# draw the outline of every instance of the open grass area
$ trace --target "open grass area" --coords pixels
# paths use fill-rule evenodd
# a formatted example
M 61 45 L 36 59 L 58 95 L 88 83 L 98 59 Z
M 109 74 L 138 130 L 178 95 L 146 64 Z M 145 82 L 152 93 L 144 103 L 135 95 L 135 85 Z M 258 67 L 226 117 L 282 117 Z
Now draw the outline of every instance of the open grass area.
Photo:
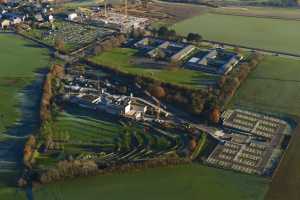
M 67 200 L 80 200 L 84 199 L 95 200 L 102 199 L 117 200 L 121 199 L 128 200 L 135 200 L 139 199 L 148 200 L 164 200 L 201 199 L 218 200 L 222 199 L 239 200 L 262 200 L 266 190 L 268 181 L 263 178 L 241 174 L 203 166 L 194 164 L 196 165 L 179 166 L 170 168 L 164 168 L 152 169 L 139 172 L 103 176 L 77 179 L 53 184 L 36 189 L 34 193 L 37 200 L 46 200 L 56 198 Z
M 192 31 L 201 34 L 206 39 L 219 41 L 259 48 L 270 50 L 276 50 L 286 52 L 299 54 L 300 48 L 300 42 L 298 39 L 298 34 L 300 31 L 300 21 L 261 18 L 238 16 L 223 15 L 207 13 L 179 22 L 172 26 L 178 33 L 185 35 Z
M 215 81 L 218 76 L 210 75 L 202 72 L 184 69 L 169 70 L 163 67 L 157 67 L 155 66 L 151 67 L 141 66 L 133 62 L 133 59 L 138 50 L 127 48 L 116 48 L 111 51 L 102 53 L 101 55 L 90 58 L 90 60 L 96 63 L 118 69 L 119 70 L 128 73 L 141 75 L 149 77 L 165 82 L 193 87 L 202 87 L 205 83 Z
M 19 106 L 20 102 L 20 98 L 18 98 L 18 93 L 30 83 L 34 79 L 35 71 L 39 69 L 47 67 L 49 63 L 49 57 L 47 49 L 41 48 L 30 42 L 26 41 L 19 37 L 11 34 L 0 34 L 0 58 L 1 62 L 0 73 L 0 94 L 1 98 L 0 103 L 0 113 L 1 117 L 0 126 L 0 131 L 2 131 L 6 128 L 12 125 L 20 116 Z
M 279 8 L 271 7 L 220 7 L 218 8 L 212 10 L 212 11 L 217 13 L 224 14 L 241 15 L 245 15 L 263 17 L 261 16 L 268 17 L 274 17 L 286 19 L 300 19 L 300 10 L 297 8 L 283 8 L 277 7 Z
M 246 81 L 241 86 L 231 102 L 231 106 L 240 106 L 247 107 L 251 109 L 258 110 L 278 112 L 286 114 L 290 114 L 296 116 L 300 116 L 300 75 L 299 77 L 300 69 L 300 61 L 286 58 L 268 56 L 265 59 L 250 75 Z
M 93 142 L 91 141 L 98 142 L 109 144 L 113 144 L 115 138 L 119 136 L 122 131 L 122 126 L 116 122 L 113 121 L 108 118 L 104 119 L 102 116 L 102 119 L 98 118 L 93 118 L 92 116 L 81 113 L 81 114 L 62 112 L 57 118 L 55 124 L 56 128 L 62 131 L 67 132 L 70 136 L 70 141 Z
M 0 149 L 0 160 L 2 161 L 7 159 L 12 160 L 16 160 L 19 158 L 12 158 L 16 147 L 15 142 L 11 140 L 5 140 L 3 134 L 1 137 L 1 133 L 6 131 L 12 127 L 15 123 L 19 121 L 21 117 L 21 105 L 24 100 L 24 95 L 21 95 L 22 90 L 32 83 L 35 78 L 35 72 L 40 69 L 48 66 L 49 62 L 49 57 L 47 49 L 40 48 L 33 43 L 27 41 L 13 34 L 5 34 L 1 33 L 0 36 L 0 97 L 0 137 L 2 141 Z M 1 172 L 1 169 L 6 169 L 7 166 L 2 162 L 0 165 L 0 199 L 18 199 L 17 189 L 14 187 L 16 183 L 17 172 L 11 169 L 11 172 Z M 35 101 L 35 95 L 32 95 L 30 104 Z M 22 128 L 22 134 L 25 134 L 26 130 Z M 27 118 L 31 118 L 30 113 L 27 113 Z M 23 198 L 24 195 L 20 190 L 20 194 Z M 26 125 L 31 127 L 31 123 Z

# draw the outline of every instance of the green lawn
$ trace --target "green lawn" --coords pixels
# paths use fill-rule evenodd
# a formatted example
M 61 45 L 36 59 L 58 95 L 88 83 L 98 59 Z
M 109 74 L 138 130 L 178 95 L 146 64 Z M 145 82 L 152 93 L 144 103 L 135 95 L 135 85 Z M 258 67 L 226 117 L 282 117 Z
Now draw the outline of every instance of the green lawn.
M 0 94 L 1 98 L 0 103 L 0 114 L 2 115 L 0 125 L 0 131 L 2 131 L 7 127 L 12 125 L 20 116 L 19 107 L 20 101 L 18 97 L 18 93 L 27 85 L 34 79 L 34 72 L 39 69 L 47 67 L 49 64 L 49 59 L 48 50 L 40 48 L 36 46 L 32 43 L 24 40 L 14 35 L 10 34 L 0 34 L 0 59 L 1 63 L 0 72 Z
M 85 199 L 94 200 L 98 199 L 121 200 L 136 200 L 140 199 L 147 200 L 180 200 L 184 199 L 195 200 L 201 199 L 218 200 L 222 199 L 239 200 L 262 200 L 267 188 L 268 180 L 258 177 L 240 174 L 234 172 L 221 170 L 198 165 L 189 165 L 187 166 L 180 166 L 169 168 L 160 168 L 131 173 L 102 176 L 97 177 L 83 178 L 52 184 L 38 189 L 34 192 L 36 200 L 46 200 L 50 199 L 79 200 Z
M 300 41 L 298 38 L 300 31 L 300 21 L 284 20 L 261 18 L 234 16 L 215 14 L 208 13 L 201 15 L 179 22 L 171 27 L 184 36 L 190 32 L 196 32 L 201 34 L 206 39 L 214 40 L 249 46 L 250 47 L 265 48 L 263 49 L 275 50 L 299 54 L 300 50 Z
M 149 67 L 139 66 L 131 61 L 138 50 L 126 48 L 116 48 L 111 51 L 103 53 L 90 59 L 93 62 L 121 70 L 121 71 L 133 74 L 137 74 L 150 77 L 161 81 L 166 82 L 182 85 L 193 87 L 202 87 L 204 82 L 209 81 L 213 81 L 219 76 L 208 75 L 208 74 L 196 71 L 184 69 L 170 70 L 162 68 L 151 68 Z
M 286 58 L 274 57 L 269 56 L 253 71 L 245 82 L 241 86 L 231 102 L 231 106 L 243 106 L 248 107 L 252 109 L 259 110 L 271 111 L 300 116 L 300 75 L 300 61 Z
M 108 144 L 113 144 L 114 139 L 119 136 L 119 135 L 122 130 L 122 126 L 107 119 L 98 119 L 88 116 L 73 115 L 65 112 L 62 112 L 58 117 L 55 125 L 58 129 L 69 133 L 70 137 L 70 140 L 75 141 L 89 142 L 93 141 L 97 141 Z

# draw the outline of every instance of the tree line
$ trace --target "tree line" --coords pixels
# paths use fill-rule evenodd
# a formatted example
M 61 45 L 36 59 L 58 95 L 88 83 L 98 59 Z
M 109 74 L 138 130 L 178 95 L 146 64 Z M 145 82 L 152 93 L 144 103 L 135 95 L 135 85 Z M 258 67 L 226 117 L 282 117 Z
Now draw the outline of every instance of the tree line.
M 39 173 L 37 177 L 39 177 L 35 181 L 42 184 L 46 184 L 57 181 L 62 180 L 78 177 L 97 175 L 103 175 L 115 173 L 126 173 L 132 171 L 140 170 L 144 169 L 160 167 L 165 167 L 192 163 L 189 159 L 180 158 L 176 156 L 170 156 L 166 158 L 155 159 L 138 162 L 128 163 L 129 162 L 123 163 L 106 163 L 108 162 L 103 163 L 92 160 L 66 160 L 58 162 L 55 167 L 52 168 Z

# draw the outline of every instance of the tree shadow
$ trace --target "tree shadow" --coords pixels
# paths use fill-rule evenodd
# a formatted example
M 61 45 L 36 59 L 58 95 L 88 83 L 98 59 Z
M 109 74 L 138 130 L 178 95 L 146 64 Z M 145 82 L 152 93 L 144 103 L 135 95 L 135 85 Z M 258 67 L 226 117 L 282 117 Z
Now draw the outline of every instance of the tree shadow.
M 16 105 L 15 108 L 20 110 L 21 115 L 20 119 L 13 126 L 5 127 L 6 131 L 4 132 L 5 140 L 0 142 L 0 146 L 2 150 L 0 148 L 0 161 L 16 162 L 16 166 L 20 164 L 23 152 L 23 144 L 27 136 L 35 131 L 39 128 L 40 123 L 39 112 L 39 108 L 42 92 L 42 83 L 44 79 L 46 70 L 44 69 L 40 69 L 41 73 L 37 73 L 36 78 L 34 81 L 24 87 L 19 93 L 18 98 L 20 98 L 21 106 Z M 0 170 L 2 166 L 3 167 L 0 163 Z

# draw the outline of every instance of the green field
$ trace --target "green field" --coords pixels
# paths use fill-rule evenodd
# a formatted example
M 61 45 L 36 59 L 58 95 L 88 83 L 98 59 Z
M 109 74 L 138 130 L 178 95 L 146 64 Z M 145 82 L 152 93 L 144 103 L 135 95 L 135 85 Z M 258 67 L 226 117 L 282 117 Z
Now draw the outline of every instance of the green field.
M 117 137 L 122 130 L 122 126 L 117 123 L 115 123 L 108 119 L 97 119 L 90 116 L 84 115 L 77 115 L 64 112 L 58 116 L 56 120 L 55 125 L 59 130 L 67 132 L 70 136 L 70 140 L 75 141 L 87 142 L 96 141 L 103 143 L 109 144 L 113 144 L 113 140 Z
M 300 19 L 300 13 L 298 8 L 283 8 L 277 7 L 279 8 L 271 7 L 222 7 L 211 10 L 214 13 L 224 14 L 239 15 L 243 15 L 256 16 L 263 17 L 261 16 L 268 17 L 274 17 L 288 19 Z
M 49 63 L 48 50 L 38 47 L 34 44 L 12 34 L 0 34 L 0 62 L 1 60 L 0 69 L 0 98 L 1 96 L 0 105 L 0 133 L 6 131 L 16 123 L 21 118 L 21 106 L 22 100 L 20 97 L 21 90 L 30 84 L 34 79 L 36 70 L 47 67 Z M 12 187 L 16 184 L 16 172 L 13 171 L 8 173 L 0 172 L 0 195 L 0 199 L 10 199 L 10 195 L 14 198 L 16 188 Z M 13 145 L 14 141 L 8 140 L 0 144 L 4 151 L 13 151 L 9 145 Z M 0 159 L 7 159 L 7 156 L 2 154 Z M 0 171 L 2 167 L 6 168 L 1 163 L 0 167 Z M 3 138 L 0 140 L 7 140 Z M 9 155 L 9 152 L 5 153 Z
M 172 26 L 178 33 L 185 35 L 191 32 L 196 32 L 202 35 L 206 39 L 219 41 L 259 48 L 267 49 L 299 54 L 300 50 L 300 41 L 297 39 L 300 31 L 300 21 L 284 20 L 260 18 L 237 16 L 224 15 L 207 13 L 207 14 L 200 15 L 180 22 Z
M 7 127 L 12 125 L 20 116 L 19 107 L 20 101 L 18 97 L 18 93 L 31 82 L 34 78 L 36 70 L 47 67 L 49 63 L 49 58 L 47 49 L 43 49 L 36 46 L 32 43 L 24 40 L 14 35 L 10 34 L 0 34 L 0 59 L 1 63 L 0 72 L 0 94 L 1 98 L 0 103 L 0 114 L 3 115 L 1 120 L 0 127 L 0 131 L 2 131 Z
M 209 75 L 201 72 L 184 69 L 170 70 L 163 68 L 155 68 L 155 66 L 151 67 L 138 66 L 138 65 L 133 63 L 132 60 L 137 52 L 138 51 L 134 49 L 124 48 L 116 48 L 111 51 L 102 53 L 101 55 L 91 58 L 91 61 L 103 65 L 118 69 L 124 72 L 128 73 L 141 75 L 153 78 L 161 81 L 166 82 L 182 85 L 193 87 L 201 87 L 202 83 L 209 81 L 214 81 L 218 76 Z
M 290 143 L 289 147 L 277 171 L 277 172 L 273 178 L 269 191 L 268 191 L 265 200 L 280 200 L 284 199 L 293 200 L 299 200 L 300 173 L 299 169 L 300 163 L 299 148 L 300 150 L 300 142 L 299 137 L 300 131 L 299 126 L 295 133 L 293 140 Z
M 268 181 L 262 178 L 211 168 L 199 165 L 191 165 L 187 166 L 180 166 L 169 168 L 162 168 L 147 170 L 140 172 L 129 173 L 86 178 L 82 178 L 49 185 L 38 189 L 34 192 L 36 200 L 60 199 L 69 200 L 80 200 L 84 199 L 95 200 L 101 199 L 118 200 L 122 199 L 127 200 L 136 200 L 140 199 L 147 200 L 180 200 L 184 199 L 195 200 L 201 199 L 218 200 L 222 199 L 239 200 L 262 200 L 267 188 Z
M 300 116 L 300 75 L 299 77 L 300 69 L 300 61 L 286 58 L 276 57 L 272 57 L 270 56 L 265 58 L 265 60 L 253 71 L 245 82 L 241 86 L 231 102 L 231 106 L 241 106 L 256 110 L 260 110 L 278 112 L 291 115 Z

